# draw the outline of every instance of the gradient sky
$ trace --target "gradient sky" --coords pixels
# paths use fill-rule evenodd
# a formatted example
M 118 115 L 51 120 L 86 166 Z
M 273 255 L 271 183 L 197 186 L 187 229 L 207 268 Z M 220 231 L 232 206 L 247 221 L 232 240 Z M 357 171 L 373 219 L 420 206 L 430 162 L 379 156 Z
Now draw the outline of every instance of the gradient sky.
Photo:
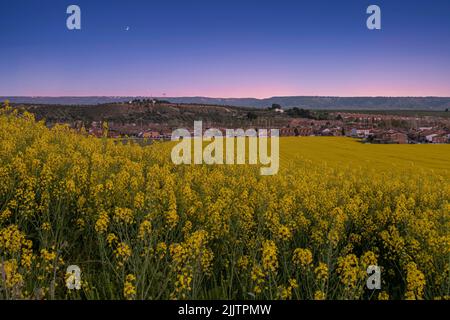
M 53 96 L 121 95 L 164 96 L 261 97 L 292 95 L 385 96 L 450 96 L 450 0 L 373 1 L 357 0 L 332 1 L 318 0 L 313 1 L 185 0 L 126 0 L 70 0 L 0 0 L 0 95 Z M 69 31 L 66 27 L 66 7 L 71 4 L 80 5 L 82 13 L 82 31 Z M 371 31 L 366 28 L 366 8 L 371 4 L 380 5 L 382 12 L 382 31 Z

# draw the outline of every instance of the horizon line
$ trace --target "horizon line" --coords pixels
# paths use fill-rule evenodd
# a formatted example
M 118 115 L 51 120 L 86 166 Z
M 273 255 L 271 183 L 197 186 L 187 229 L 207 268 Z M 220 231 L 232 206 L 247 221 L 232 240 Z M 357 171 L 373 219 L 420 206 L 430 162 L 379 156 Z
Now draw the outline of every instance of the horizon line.
M 114 98 L 112 97 L 120 98 L 124 97 L 145 98 L 163 99 L 176 98 L 197 98 L 220 99 L 250 99 L 263 100 L 275 98 L 303 97 L 314 97 L 337 98 L 450 98 L 450 96 L 426 95 L 401 95 L 397 96 L 387 95 L 356 95 L 352 96 L 348 95 L 301 95 L 271 96 L 261 98 L 253 97 L 220 97 L 206 96 L 196 95 L 188 96 L 190 95 L 176 96 L 158 96 L 136 95 L 59 95 L 55 96 L 51 95 L 0 95 L 1 98 L 84 98 L 103 97 Z

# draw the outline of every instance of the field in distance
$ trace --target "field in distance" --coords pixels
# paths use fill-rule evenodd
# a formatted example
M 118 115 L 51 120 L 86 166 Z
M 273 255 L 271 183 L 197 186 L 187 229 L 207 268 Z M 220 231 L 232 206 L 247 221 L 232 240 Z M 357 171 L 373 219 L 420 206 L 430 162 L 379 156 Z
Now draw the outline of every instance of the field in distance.
M 431 144 L 425 145 L 401 145 L 365 144 L 355 139 L 340 137 L 284 137 L 280 139 L 280 165 L 284 166 L 291 161 L 299 162 L 303 161 L 324 162 L 331 166 L 350 167 L 364 167 L 385 170 L 406 169 L 432 169 L 441 173 L 450 173 L 450 145 L 435 145 Z

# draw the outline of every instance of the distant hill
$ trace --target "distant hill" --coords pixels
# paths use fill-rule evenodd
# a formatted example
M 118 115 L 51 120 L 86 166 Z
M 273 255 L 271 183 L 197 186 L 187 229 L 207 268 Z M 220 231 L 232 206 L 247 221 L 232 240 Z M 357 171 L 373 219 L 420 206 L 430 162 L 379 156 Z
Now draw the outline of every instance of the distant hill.
M 332 109 L 355 110 L 437 110 L 444 110 L 450 107 L 450 97 L 338 97 L 304 96 L 287 96 L 283 97 L 273 97 L 264 99 L 246 98 L 223 98 L 191 97 L 165 98 L 174 103 L 193 103 L 204 104 L 227 105 L 262 108 L 268 107 L 274 104 L 279 104 L 285 108 L 290 108 L 295 107 L 307 109 Z
M 56 97 L 38 97 L 16 96 L 9 97 L 5 96 L 0 97 L 0 101 L 8 100 L 12 103 L 37 104 L 42 104 L 47 105 L 51 104 L 58 105 L 91 105 L 112 103 L 116 103 L 121 102 L 130 101 L 136 98 L 145 98 L 143 97 L 137 97 L 115 96 L 96 96 L 74 97 L 70 96 Z
M 161 98 L 174 103 L 181 103 L 211 105 L 221 105 L 260 108 L 266 108 L 274 104 L 279 104 L 285 108 L 290 108 L 295 107 L 307 109 L 331 109 L 354 110 L 431 110 L 440 111 L 450 108 L 450 97 L 333 97 L 311 96 L 286 96 L 282 97 L 273 97 L 264 99 L 248 98 L 220 98 L 198 97 L 167 97 Z M 143 99 L 149 97 L 137 97 L 117 96 L 113 97 L 94 96 L 90 97 L 0 97 L 1 102 L 7 99 L 14 103 L 48 104 L 71 105 L 90 105 L 121 102 L 125 102 L 135 99 Z
M 81 122 L 89 127 L 92 122 L 106 121 L 110 124 L 112 129 L 122 126 L 128 126 L 127 132 L 141 131 L 145 128 L 171 128 L 192 127 L 194 121 L 203 120 L 207 126 L 219 128 L 243 128 L 272 125 L 276 127 L 286 127 L 291 119 L 286 113 L 280 113 L 273 110 L 214 105 L 180 104 L 161 102 L 154 103 L 146 101 L 131 103 L 112 103 L 89 105 L 28 104 L 17 103 L 13 104 L 15 108 L 33 113 L 37 120 L 45 120 L 46 124 L 63 123 L 75 124 L 75 122 Z

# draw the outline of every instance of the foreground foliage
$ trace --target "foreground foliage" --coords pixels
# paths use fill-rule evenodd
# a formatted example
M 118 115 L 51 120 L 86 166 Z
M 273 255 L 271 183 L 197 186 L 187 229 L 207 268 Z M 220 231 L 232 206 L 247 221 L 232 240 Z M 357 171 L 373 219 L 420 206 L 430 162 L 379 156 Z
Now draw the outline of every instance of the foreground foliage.
M 301 157 L 291 157 L 300 138 L 281 140 L 282 168 L 276 176 L 260 176 L 258 168 L 250 166 L 174 166 L 170 161 L 170 144 L 163 143 L 145 147 L 130 143 L 126 144 L 76 133 L 62 125 L 48 130 L 43 123 L 36 123 L 30 114 L 20 114 L 4 108 L 0 117 L 0 299 L 189 299 L 441 299 L 450 296 L 450 186 L 448 169 L 387 165 L 380 159 L 347 166 L 338 161 L 320 162 L 305 151 Z M 82 272 L 82 290 L 68 290 L 65 285 L 68 265 L 79 265 Z M 366 290 L 367 268 L 370 264 L 382 267 L 382 290 Z M 314 140 L 315 155 L 329 152 L 325 158 L 333 157 L 322 143 L 343 144 L 343 153 L 353 142 L 348 139 Z M 450 159 L 449 146 L 440 146 L 441 159 Z

